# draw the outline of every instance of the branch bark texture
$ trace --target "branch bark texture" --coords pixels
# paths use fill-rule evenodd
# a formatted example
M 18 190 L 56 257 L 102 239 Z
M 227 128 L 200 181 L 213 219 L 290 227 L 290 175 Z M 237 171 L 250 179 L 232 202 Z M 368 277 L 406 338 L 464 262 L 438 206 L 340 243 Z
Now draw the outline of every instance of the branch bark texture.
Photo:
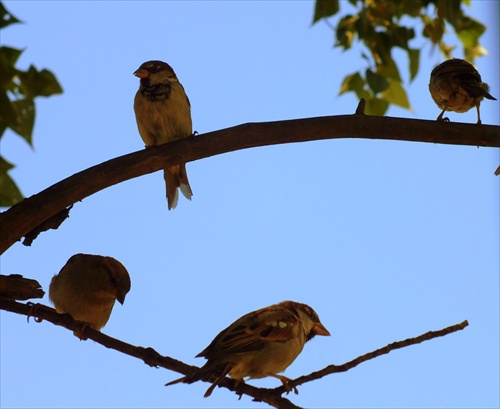
M 500 147 L 500 126 L 440 122 L 386 117 L 379 117 L 357 114 L 350 115 L 310 118 L 261 123 L 249 123 L 217 131 L 190 137 L 179 141 L 121 156 L 85 170 L 65 179 L 12 207 L 0 215 L 0 255 L 21 238 L 55 215 L 77 202 L 103 189 L 130 179 L 162 169 L 166 164 L 170 165 L 197 160 L 220 154 L 248 148 L 279 144 L 343 138 L 353 138 L 393 140 L 491 147 Z

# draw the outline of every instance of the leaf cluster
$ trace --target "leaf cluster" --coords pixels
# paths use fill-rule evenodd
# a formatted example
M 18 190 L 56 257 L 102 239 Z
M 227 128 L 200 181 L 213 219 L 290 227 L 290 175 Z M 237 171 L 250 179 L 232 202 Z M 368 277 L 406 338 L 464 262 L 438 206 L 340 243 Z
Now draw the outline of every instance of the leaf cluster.
M 54 94 L 59 94 L 63 92 L 62 88 L 53 73 L 45 69 L 40 71 L 33 65 L 24 71 L 16 67 L 16 63 L 24 50 L 1 45 L 0 50 L 0 139 L 8 128 L 23 139 L 32 147 L 32 136 L 35 117 L 35 98 L 41 96 L 47 97 Z M 11 206 L 23 199 L 21 192 L 8 173 L 14 166 L 0 155 L 0 206 L 5 207 Z M 7 10 L 0 1 L 0 31 L 13 24 L 21 22 Z
M 469 5 L 469 0 L 349 0 L 350 5 L 355 8 L 355 12 L 341 16 L 335 28 L 335 46 L 347 51 L 360 42 L 362 46 L 361 56 L 367 61 L 368 66 L 364 72 L 358 71 L 347 76 L 343 80 L 339 93 L 354 92 L 358 98 L 366 98 L 366 113 L 370 115 L 384 115 L 391 103 L 411 111 L 411 106 L 396 62 L 393 57 L 393 49 L 398 48 L 407 53 L 408 61 L 409 78 L 411 82 L 418 73 L 421 50 L 409 44 L 417 38 L 415 27 L 419 27 L 423 38 L 431 41 L 432 45 L 438 48 L 446 59 L 451 58 L 454 47 L 446 43 L 444 37 L 450 27 L 463 45 L 465 59 L 472 63 L 475 58 L 488 53 L 479 43 L 480 37 L 486 29 L 484 25 L 465 14 L 462 5 Z M 316 0 L 313 24 L 333 16 L 340 12 L 339 0 Z

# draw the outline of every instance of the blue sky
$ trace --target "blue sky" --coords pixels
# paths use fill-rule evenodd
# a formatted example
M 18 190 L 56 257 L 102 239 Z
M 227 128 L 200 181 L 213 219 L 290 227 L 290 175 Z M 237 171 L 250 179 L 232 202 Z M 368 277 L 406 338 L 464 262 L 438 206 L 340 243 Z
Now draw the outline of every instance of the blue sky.
M 333 363 L 340 364 L 392 342 L 468 320 L 471 325 L 464 331 L 395 352 L 355 368 L 300 387 L 292 402 L 306 407 L 492 408 L 499 407 L 499 178 L 492 174 L 500 162 L 499 149 L 384 141 L 346 139 L 257 148 L 216 156 L 186 165 L 194 195 L 191 203 L 181 197 L 177 209 L 167 212 L 162 175 L 158 172 L 114 186 L 77 203 L 61 229 L 43 234 L 29 248 L 17 243 L 2 256 L 1 274 L 17 273 L 38 280 L 45 288 L 71 255 L 79 252 L 114 256 L 128 268 L 133 284 L 124 306 L 117 304 L 103 332 L 132 344 L 153 347 L 160 353 L 200 366 L 206 361 L 195 357 L 222 329 L 247 312 L 287 299 L 311 304 L 333 336 L 314 338 L 284 374 L 294 378 Z M 135 123 L 132 105 L 139 80 L 131 74 L 146 60 L 159 59 L 171 63 L 191 100 L 194 129 L 202 133 L 245 123 L 354 113 L 358 101 L 351 95 L 337 96 L 343 76 L 367 67 L 357 51 L 344 53 L 332 48 L 333 34 L 326 24 L 311 26 L 313 3 L 304 1 L 248 2 L 79 2 L 11 1 L 4 4 L 25 23 L 2 30 L 2 44 L 26 49 L 18 64 L 25 69 L 32 63 L 55 72 L 65 91 L 64 95 L 38 100 L 33 149 L 12 133 L 2 137 L 2 154 L 17 166 L 12 175 L 28 197 L 75 173 L 106 160 L 144 148 Z M 208 384 L 162 386 L 179 374 L 150 366 L 89 341 L 81 342 L 66 330 L 46 322 L 27 324 L 24 316 L 1 312 L 1 408 L 266 407 L 218 388 L 208 400 L 202 397 Z M 422 39 L 412 44 L 422 49 L 420 74 L 408 88 L 413 112 L 391 107 L 388 116 L 433 120 L 439 113 L 427 90 L 429 73 L 443 58 Z M 475 62 L 492 95 L 499 98 L 498 3 L 493 1 L 473 1 L 469 13 L 490 27 L 481 40 L 491 54 Z M 483 123 L 500 125 L 498 101 L 485 101 L 481 108 Z M 476 123 L 475 110 L 462 114 L 449 113 L 451 121 Z M 271 378 L 250 383 L 274 387 L 280 382 Z M 395 54 L 406 65 L 404 53 Z

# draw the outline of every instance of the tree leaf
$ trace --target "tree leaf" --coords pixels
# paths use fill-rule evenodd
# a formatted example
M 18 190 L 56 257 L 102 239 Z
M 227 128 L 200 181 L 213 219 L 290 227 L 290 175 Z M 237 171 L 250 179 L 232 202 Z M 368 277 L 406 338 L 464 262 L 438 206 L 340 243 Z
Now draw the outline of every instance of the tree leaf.
M 375 73 L 370 69 L 366 69 L 366 79 L 370 88 L 373 92 L 375 94 L 376 94 L 385 90 L 389 85 L 389 81 L 384 77 Z
M 11 169 L 15 168 L 13 167 L 15 166 L 6 160 L 1 156 L 0 157 L 0 173 L 5 173 Z
M 388 88 L 383 92 L 381 94 L 381 99 L 388 102 L 402 107 L 411 110 L 411 108 L 406 92 L 399 81 L 391 81 Z
M 389 104 L 388 102 L 375 97 L 374 97 L 366 99 L 365 113 L 368 115 L 383 116 L 386 112 L 388 108 Z
M 473 61 L 477 58 L 488 54 L 488 51 L 483 47 L 479 44 L 476 44 L 478 45 L 468 47 L 464 47 L 464 57 L 466 61 L 473 63 Z
M 360 40 L 363 40 L 366 44 L 366 39 L 374 35 L 375 31 L 372 19 L 367 17 L 367 13 L 366 9 L 362 9 L 357 16 L 351 16 L 353 21 L 354 27 Z
M 17 71 L 15 68 L 15 64 L 20 55 L 22 54 L 23 50 L 19 50 L 14 48 L 8 47 L 0 47 L 0 88 L 5 89 L 9 89 L 8 84 L 11 84 L 12 79 L 16 75 Z
M 400 26 L 393 30 L 391 37 L 393 45 L 400 47 L 406 50 L 409 50 L 408 41 L 414 38 L 415 34 L 414 29 Z
M 18 119 L 17 124 L 13 126 L 8 125 L 12 130 L 25 139 L 28 144 L 32 147 L 32 134 L 35 116 L 35 106 L 33 100 L 29 98 L 25 98 L 27 99 L 22 99 L 11 102 L 12 107 L 16 113 L 17 119 Z
M 433 44 L 439 44 L 441 41 L 444 34 L 445 29 L 445 25 L 443 19 L 439 18 L 431 19 L 425 15 L 423 19 L 425 23 L 423 31 L 423 36 L 429 38 Z
M 16 63 L 18 59 L 24 50 L 17 49 L 11 47 L 4 46 L 0 47 L 0 58 L 5 59 L 6 63 L 12 66 L 14 66 Z
M 339 10 L 339 4 L 338 0 L 316 0 L 315 9 L 313 20 L 313 24 L 320 20 L 320 19 L 329 17 L 336 14 Z
M 408 51 L 409 65 L 410 77 L 410 81 L 412 81 L 416 76 L 418 72 L 419 68 L 419 64 L 420 50 L 418 49 L 409 49 Z
M 462 0 L 447 0 L 445 1 L 439 1 L 437 7 L 438 16 L 447 20 L 452 26 L 456 28 L 458 26 L 463 15 L 460 4 Z
M 349 49 L 354 41 L 355 21 L 354 16 L 348 15 L 339 20 L 337 25 L 336 32 L 336 41 L 335 46 L 337 47 L 339 46 L 345 49 Z
M 459 38 L 465 47 L 477 45 L 480 37 L 486 29 L 484 25 L 477 21 L 468 17 L 464 16 L 461 20 L 461 24 L 457 29 L 457 34 Z
M 19 20 L 7 10 L 1 2 L 0 3 L 0 29 L 4 28 L 11 24 L 20 23 L 21 21 Z
M 26 72 L 19 72 L 18 76 L 21 82 L 20 88 L 23 94 L 30 98 L 34 98 L 37 96 L 49 96 L 55 94 L 59 94 L 63 92 L 61 87 L 54 74 L 47 70 L 38 71 L 32 64 Z
M 401 79 L 398 68 L 392 58 L 391 58 L 387 60 L 386 64 L 380 65 L 378 65 L 377 69 L 377 73 L 382 76 L 396 81 L 401 83 Z
M 412 17 L 419 17 L 421 13 L 421 10 L 423 6 L 427 6 L 421 3 L 423 2 L 418 0 L 416 1 L 403 1 L 397 6 L 401 7 L 399 11 L 400 15 L 405 14 L 407 14 Z
M 0 133 L 0 137 L 7 126 L 8 127 L 12 128 L 18 125 L 18 118 L 17 113 L 11 103 L 8 97 L 6 92 L 0 89 L 0 128 L 4 130 Z
M 378 66 L 395 66 L 394 62 L 391 55 L 392 42 L 390 37 L 387 33 L 383 32 L 377 32 L 373 30 L 364 40 L 366 46 L 371 50 L 373 55 L 375 56 L 376 62 Z M 398 72 L 397 68 L 394 72 Z
M 10 207 L 24 199 L 22 194 L 17 186 L 7 172 L 14 167 L 2 157 L 0 155 L 0 207 Z
M 350 91 L 355 92 L 359 99 L 363 98 L 367 99 L 372 97 L 364 88 L 365 82 L 361 76 L 358 71 L 357 73 L 347 76 L 344 78 L 339 94 L 340 95 Z

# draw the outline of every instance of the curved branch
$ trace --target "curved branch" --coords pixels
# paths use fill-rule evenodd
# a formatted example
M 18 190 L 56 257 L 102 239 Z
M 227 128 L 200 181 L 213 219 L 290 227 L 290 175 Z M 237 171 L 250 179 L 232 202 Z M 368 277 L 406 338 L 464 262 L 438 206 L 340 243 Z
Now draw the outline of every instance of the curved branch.
M 76 321 L 69 314 L 59 314 L 52 308 L 39 304 L 23 304 L 0 296 L 0 309 L 28 316 L 33 316 L 37 322 L 41 322 L 43 319 L 77 332 L 106 347 L 140 359 L 150 366 L 161 367 L 186 375 L 191 373 L 198 368 L 169 357 L 161 355 L 153 349 L 135 346 L 106 335 Z M 292 380 L 288 384 L 291 388 L 323 377 L 333 373 L 344 372 L 366 361 L 388 353 L 394 350 L 417 344 L 428 340 L 446 335 L 463 329 L 468 326 L 468 321 L 463 321 L 462 323 L 450 326 L 437 331 L 430 331 L 417 337 L 391 343 L 384 347 L 368 353 L 341 365 L 330 365 L 321 370 Z M 301 409 L 282 396 L 286 391 L 283 386 L 275 388 L 258 388 L 245 383 L 239 385 L 235 389 L 235 381 L 226 377 L 219 385 L 237 393 L 240 397 L 244 394 L 252 397 L 254 401 L 264 402 L 276 408 L 283 409 Z
M 493 147 L 500 147 L 500 130 L 498 126 L 440 122 L 386 117 L 367 116 L 358 114 L 258 123 L 249 123 L 185 139 L 149 149 L 136 152 L 113 159 L 78 173 L 17 204 L 0 215 L 0 254 L 38 226 L 69 206 L 101 190 L 118 183 L 162 169 L 166 164 L 170 165 L 197 160 L 220 154 L 248 148 L 278 144 L 342 138 L 354 138 L 377 139 Z

